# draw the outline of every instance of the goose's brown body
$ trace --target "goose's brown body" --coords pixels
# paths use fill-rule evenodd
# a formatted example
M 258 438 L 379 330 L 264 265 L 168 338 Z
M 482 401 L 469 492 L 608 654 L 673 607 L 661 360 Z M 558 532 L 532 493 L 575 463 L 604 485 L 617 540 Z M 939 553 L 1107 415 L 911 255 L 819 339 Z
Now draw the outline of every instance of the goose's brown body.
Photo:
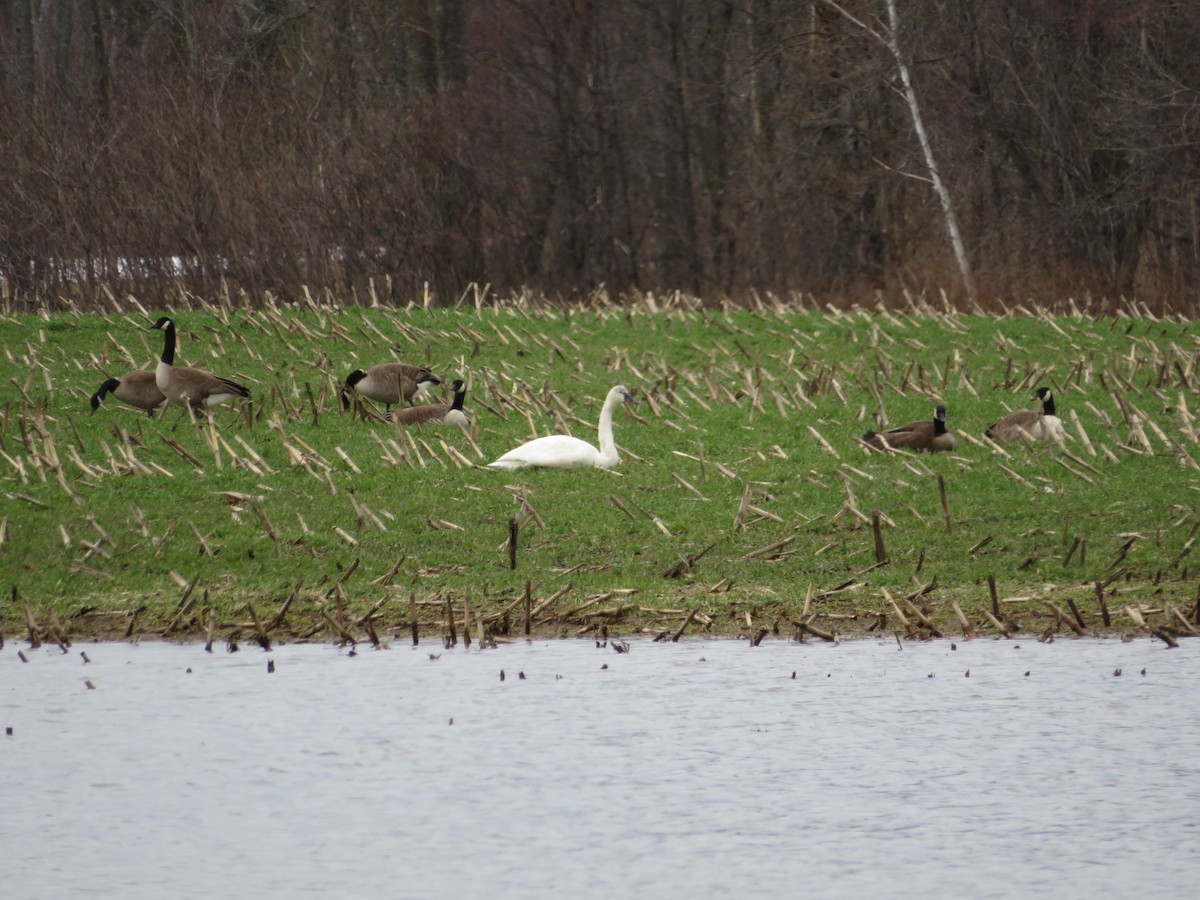
M 465 386 L 461 380 L 455 380 L 452 385 L 454 399 L 451 403 L 425 404 L 395 411 L 389 416 L 393 422 L 403 425 L 433 425 L 442 424 L 466 427 L 468 422 L 463 406 L 465 395 Z
M 862 440 L 876 449 L 885 449 L 885 445 L 893 449 L 906 449 L 927 452 L 949 451 L 956 447 L 957 439 L 953 431 L 945 427 L 945 406 L 937 406 L 934 419 L 914 422 L 879 433 L 870 431 L 862 436 Z
M 176 343 L 176 330 L 173 321 L 167 317 L 162 317 L 151 327 L 164 331 L 164 350 L 155 372 L 156 385 L 170 403 L 190 406 L 194 411 L 216 406 L 238 397 L 250 397 L 250 391 L 245 386 L 226 378 L 195 368 L 177 367 L 173 365 Z
M 157 386 L 155 373 L 150 371 L 132 371 L 118 378 L 108 378 L 92 396 L 90 401 L 93 415 L 99 407 L 102 400 L 110 393 L 123 403 L 153 415 L 154 410 L 164 405 L 168 400 Z
M 390 409 L 391 404 L 410 403 L 419 394 L 439 384 L 440 380 L 427 368 L 400 363 L 386 363 L 373 366 L 366 371 L 354 370 L 348 375 L 343 392 L 343 407 L 349 406 L 347 392 L 354 391 L 364 397 L 384 404 Z
M 1065 439 L 1066 435 L 1061 419 L 1057 416 L 1052 391 L 1048 388 L 1041 386 L 1032 398 L 1041 401 L 1041 410 L 1018 410 L 1002 418 L 992 425 L 985 433 L 988 438 L 1000 443 L 1019 440 L 1023 434 L 1035 441 L 1052 441 Z

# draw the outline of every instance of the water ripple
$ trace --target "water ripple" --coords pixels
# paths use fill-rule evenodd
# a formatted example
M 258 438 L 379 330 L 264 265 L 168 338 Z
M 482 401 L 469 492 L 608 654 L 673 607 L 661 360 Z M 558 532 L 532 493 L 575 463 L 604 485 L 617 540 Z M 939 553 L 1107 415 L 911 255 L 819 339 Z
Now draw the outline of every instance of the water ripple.
M 483 651 L 450 650 L 433 662 L 424 648 L 347 654 L 330 646 L 298 645 L 276 648 L 272 675 L 261 652 L 210 655 L 192 644 L 89 644 L 89 665 L 58 652 L 0 650 L 0 709 L 13 734 L 0 743 L 7 778 L 0 779 L 0 842 L 5 880 L 37 886 L 45 895 L 202 896 L 232 892 L 265 896 L 520 897 L 705 896 L 940 897 L 1189 896 L 1200 870 L 1195 841 L 1200 822 L 1200 713 L 1189 699 L 1200 668 L 1200 641 L 1169 652 L 1151 641 L 973 642 L 905 645 L 863 641 L 837 647 L 716 641 L 665 645 L 634 641 L 625 655 L 584 642 L 539 641 Z

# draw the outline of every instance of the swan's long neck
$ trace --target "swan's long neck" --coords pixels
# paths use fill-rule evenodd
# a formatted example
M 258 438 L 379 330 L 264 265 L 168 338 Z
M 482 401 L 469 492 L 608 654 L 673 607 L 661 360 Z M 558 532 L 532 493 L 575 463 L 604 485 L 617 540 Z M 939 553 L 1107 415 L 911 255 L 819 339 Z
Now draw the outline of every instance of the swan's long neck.
M 175 328 L 173 322 L 169 322 L 164 329 L 164 348 L 161 358 L 161 362 L 169 366 L 173 365 L 176 341 Z
M 598 434 L 600 457 L 603 464 L 611 466 L 618 461 L 618 454 L 613 435 L 613 417 L 614 409 L 620 399 L 614 392 L 607 397 L 600 414 Z

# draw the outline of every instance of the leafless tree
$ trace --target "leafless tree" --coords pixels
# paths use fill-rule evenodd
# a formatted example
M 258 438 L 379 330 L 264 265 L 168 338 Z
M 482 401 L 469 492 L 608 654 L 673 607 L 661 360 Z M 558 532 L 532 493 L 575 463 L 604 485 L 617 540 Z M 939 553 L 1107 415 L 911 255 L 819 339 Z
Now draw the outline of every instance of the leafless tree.
M 608 292 L 688 290 L 714 300 L 758 291 L 809 292 L 847 301 L 895 288 L 951 291 L 963 299 L 1148 296 L 1165 307 L 1190 310 L 1200 254 L 1200 5 L 1180 0 L 1015 0 L 1002 4 L 977 0 L 680 0 L 223 0 L 206 4 L 134 0 L 0 0 L 0 294 L 43 302 L 105 300 L 104 289 L 173 298 L 227 292 L 254 301 L 265 289 L 293 297 L 305 287 L 396 303 L 428 295 L 452 303 L 471 282 L 504 292 L 525 288 L 567 300 L 603 286 Z

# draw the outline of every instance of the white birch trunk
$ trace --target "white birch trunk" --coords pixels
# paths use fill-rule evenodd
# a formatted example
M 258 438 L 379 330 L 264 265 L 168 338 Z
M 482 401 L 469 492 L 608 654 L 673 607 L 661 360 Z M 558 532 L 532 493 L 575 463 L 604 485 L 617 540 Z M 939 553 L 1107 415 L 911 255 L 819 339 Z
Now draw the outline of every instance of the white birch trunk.
M 940 200 L 946 225 L 965 290 L 971 299 L 975 294 L 971 268 L 962 239 L 952 198 L 941 177 L 921 113 L 916 92 L 912 82 L 909 69 L 900 50 L 898 36 L 899 18 L 895 0 L 886 0 L 889 17 L 889 28 L 887 36 L 887 44 L 896 62 L 915 131 L 923 153 L 931 182 Z
M 972 272 L 962 239 L 952 198 L 941 176 L 928 134 L 925 128 L 915 88 L 913 84 L 910 71 L 899 45 L 899 16 L 895 0 L 885 0 L 889 18 L 887 34 L 881 34 L 867 24 L 856 18 L 833 0 L 823 1 L 885 46 L 893 57 L 897 67 L 904 95 L 929 175 L 929 180 L 938 196 L 963 285 L 968 297 L 974 298 L 975 294 Z

